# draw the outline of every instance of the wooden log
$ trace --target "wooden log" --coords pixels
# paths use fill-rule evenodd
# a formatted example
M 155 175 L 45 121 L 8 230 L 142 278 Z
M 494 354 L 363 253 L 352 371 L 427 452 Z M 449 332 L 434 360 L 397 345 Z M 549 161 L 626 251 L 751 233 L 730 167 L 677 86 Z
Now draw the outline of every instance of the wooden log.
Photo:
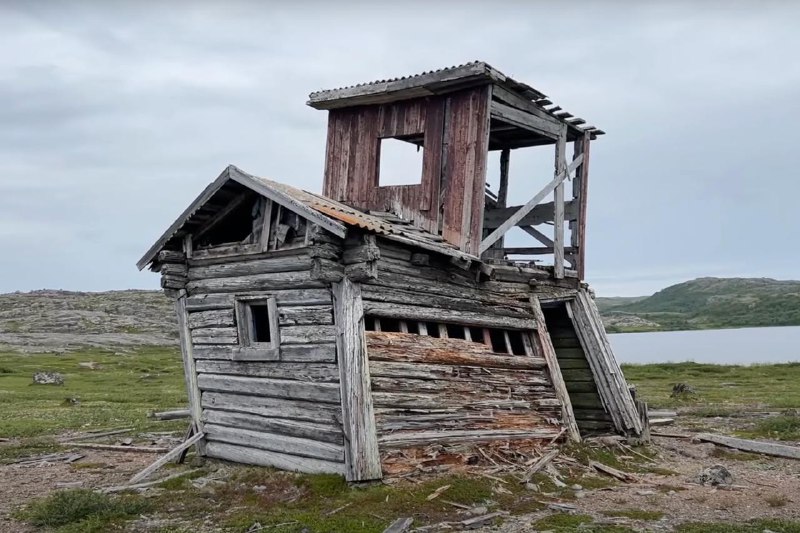
M 346 249 L 345 249 L 342 256 L 342 262 L 347 265 L 373 261 L 380 258 L 380 249 L 377 245 L 370 243 L 355 247 Z
M 185 263 L 186 257 L 183 251 L 171 250 L 162 250 L 158 252 L 156 262 L 159 263 Z
M 463 311 L 477 313 L 485 312 L 487 305 L 491 305 L 493 314 L 523 318 L 528 318 L 532 315 L 525 304 L 515 300 L 502 297 L 493 298 L 485 293 L 480 301 L 470 298 L 450 297 L 428 293 L 424 291 L 408 287 L 404 290 L 386 286 L 364 284 L 362 288 L 363 300 L 370 301 L 403 304 L 413 303 L 413 305 L 437 309 L 441 308 L 456 311 Z
M 208 328 L 195 329 L 191 331 L 191 340 L 194 345 L 202 344 L 237 344 L 239 340 L 237 329 L 234 327 L 214 327 Z
M 533 428 L 522 430 L 507 430 L 427 431 L 394 433 L 380 437 L 379 442 L 383 447 L 392 448 L 418 446 L 434 444 L 476 443 L 497 440 L 542 439 L 551 439 L 560 435 L 558 430 L 547 426 L 540 428 Z
M 364 281 L 375 280 L 378 276 L 377 263 L 374 261 L 370 262 L 364 263 L 359 263 L 348 265 L 344 268 L 344 275 L 349 279 L 353 281 Z
M 206 424 L 208 442 L 214 441 L 282 453 L 300 458 L 306 457 L 320 459 L 333 462 L 342 462 L 344 458 L 344 449 L 339 445 L 313 440 L 268 433 L 240 428 L 230 428 L 213 424 Z
M 544 468 L 553 460 L 559 455 L 560 451 L 558 448 L 551 450 L 538 459 L 525 473 L 522 483 L 528 483 L 534 475 Z
M 301 326 L 289 326 L 281 327 L 280 334 L 281 346 L 292 344 L 315 344 L 333 342 L 336 338 L 336 326 L 332 325 L 303 325 Z
M 409 530 L 409 529 L 413 523 L 413 518 L 409 517 L 402 517 L 395 520 L 385 529 L 384 529 L 383 533 L 404 533 Z
M 382 473 L 373 410 L 367 350 L 364 334 L 364 313 L 362 303 L 360 286 L 347 279 L 333 285 L 334 306 L 336 319 L 336 334 L 342 405 L 342 416 L 346 441 L 345 452 L 346 476 L 349 481 L 362 481 L 382 478 Z
M 207 424 L 211 424 L 228 427 L 234 429 L 247 429 L 266 433 L 283 435 L 343 445 L 344 441 L 343 434 L 340 426 L 329 420 L 325 424 L 320 421 L 312 422 L 285 418 L 281 419 L 264 417 L 249 413 L 248 414 L 211 409 L 205 409 L 204 414 L 204 420 Z
M 188 276 L 191 281 L 243 276 L 260 275 L 272 273 L 281 273 L 307 271 L 311 269 L 312 259 L 305 249 L 299 249 L 305 251 L 289 255 L 282 254 L 276 257 L 202 266 L 194 266 L 189 269 Z
M 392 378 L 377 377 L 373 376 L 371 382 L 373 392 L 393 392 L 436 393 L 444 395 L 462 394 L 467 395 L 488 395 L 493 394 L 520 397 L 537 394 L 550 388 L 550 383 L 541 379 L 544 383 L 531 383 L 527 381 L 509 382 L 498 383 L 479 380 L 457 381 L 444 379 L 435 381 L 424 379 Z
M 188 323 L 188 313 L 186 307 L 186 292 L 182 291 L 175 304 L 184 374 L 190 412 L 193 426 L 199 434 L 203 432 L 203 427 L 201 419 L 202 410 L 201 405 L 201 396 L 198 384 L 195 364 L 193 338 Z M 205 451 L 204 441 L 202 439 L 197 442 L 197 452 L 198 456 L 204 455 Z
M 625 482 L 634 482 L 639 481 L 637 477 L 631 474 L 619 470 L 595 461 L 590 461 L 590 466 L 596 470 Z
M 315 257 L 313 259 L 310 274 L 311 279 L 326 282 L 336 282 L 341 280 L 345 275 L 345 267 L 338 262 L 323 258 Z
M 336 383 L 339 379 L 338 369 L 335 364 L 317 363 L 262 362 L 249 362 L 244 363 L 235 361 L 197 359 L 196 364 L 197 373 L 234 375 L 292 380 L 310 382 L 325 382 Z
M 232 345 L 199 345 L 194 347 L 194 355 L 197 360 L 204 359 L 238 361 L 262 361 L 307 362 L 332 363 L 336 361 L 336 345 L 331 343 L 282 345 L 279 350 L 254 347 L 244 347 Z
M 199 387 L 203 391 L 226 392 L 278 398 L 304 400 L 312 402 L 331 403 L 339 403 L 340 399 L 339 385 L 332 383 L 312 383 L 289 380 L 208 374 L 199 374 L 197 379 Z
M 372 301 L 364 301 L 364 310 L 367 315 L 390 318 L 402 318 L 412 320 L 452 323 L 462 325 L 515 329 L 535 329 L 536 325 L 534 320 L 530 319 L 509 317 L 486 312 L 458 311 L 453 310 L 395 303 L 388 303 Z
M 195 312 L 190 312 L 188 316 L 188 322 L 190 329 L 213 327 L 232 327 L 235 325 L 234 318 L 234 313 L 233 309 L 219 309 L 217 310 L 211 310 Z
M 471 382 L 480 381 L 501 385 L 511 383 L 525 383 L 545 386 L 549 384 L 549 380 L 542 370 L 509 369 L 495 368 L 490 373 L 483 367 L 475 366 L 440 364 L 393 362 L 370 360 L 370 373 L 372 377 L 395 378 L 409 378 L 434 381 L 443 380 Z
M 278 306 L 309 305 L 330 305 L 332 301 L 329 288 L 317 288 L 315 289 L 302 289 L 274 290 L 267 292 L 244 292 L 236 295 L 230 294 L 201 294 L 187 298 L 186 309 L 191 312 L 215 309 L 233 308 L 236 297 L 252 297 L 275 298 Z
M 213 441 L 208 443 L 207 456 L 252 465 L 267 466 L 284 470 L 314 474 L 326 473 L 344 475 L 345 471 L 344 464 L 332 461 L 328 461 L 304 457 L 297 457 L 292 455 L 221 442 Z
M 205 392 L 202 397 L 202 406 L 206 409 L 214 409 L 260 416 L 268 418 L 296 420 L 302 421 L 341 425 L 341 409 L 339 405 L 324 403 L 315 403 L 306 401 L 231 393 Z
M 149 418 L 153 418 L 161 421 L 181 419 L 188 418 L 192 415 L 189 409 L 177 409 L 179 410 L 174 410 L 158 412 L 153 412 L 148 415 Z
M 524 357 L 500 355 L 490 351 L 485 344 L 459 339 L 448 339 L 409 334 L 370 331 L 365 333 L 367 339 L 370 361 L 385 361 L 473 366 L 485 368 L 538 369 L 546 366 L 544 359 L 537 357 Z
M 326 305 L 322 306 L 281 306 L 278 311 L 279 322 L 280 326 L 305 325 L 329 325 L 333 324 L 333 312 L 332 305 Z
M 554 237 L 553 241 L 554 253 L 554 276 L 557 280 L 563 278 L 565 274 L 564 267 L 565 256 L 564 237 L 564 182 L 560 181 L 554 190 Z M 564 126 L 558 137 L 556 146 L 555 173 L 557 175 L 565 171 L 566 167 L 566 147 L 567 127 Z
M 142 481 L 151 475 L 162 466 L 179 456 L 183 452 L 205 437 L 203 433 L 196 433 L 185 441 L 168 452 L 163 456 L 153 463 L 133 476 L 128 483 L 133 484 Z
M 488 408 L 499 409 L 510 409 L 529 410 L 535 408 L 534 401 L 527 399 L 518 399 L 497 395 L 485 395 L 478 397 L 471 395 L 456 395 L 428 394 L 417 392 L 388 392 L 376 391 L 372 393 L 375 407 L 410 410 L 427 409 L 446 409 L 483 410 Z
M 705 433 L 694 435 L 694 439 L 704 442 L 708 442 L 748 452 L 793 459 L 800 459 L 800 447 L 791 446 L 774 443 L 743 439 L 725 436 Z M 664 436 L 664 434 L 653 434 Z
M 326 282 L 312 279 L 309 271 L 289 272 L 218 278 L 213 278 L 191 281 L 187 283 L 186 288 L 191 295 L 214 293 L 238 293 L 246 291 L 267 291 L 287 289 L 320 288 L 326 287 Z

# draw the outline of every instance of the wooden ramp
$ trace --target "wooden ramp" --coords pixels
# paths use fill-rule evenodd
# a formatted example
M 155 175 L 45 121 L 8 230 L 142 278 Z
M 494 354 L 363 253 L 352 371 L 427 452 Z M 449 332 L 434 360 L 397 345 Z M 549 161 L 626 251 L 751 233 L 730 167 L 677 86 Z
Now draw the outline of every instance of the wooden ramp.
M 581 436 L 585 437 L 594 434 L 606 434 L 614 431 L 612 419 L 603 407 L 597 386 L 579 339 L 564 303 L 560 303 L 555 306 L 543 309 L 547 326 L 566 387 L 571 400 L 574 414 Z

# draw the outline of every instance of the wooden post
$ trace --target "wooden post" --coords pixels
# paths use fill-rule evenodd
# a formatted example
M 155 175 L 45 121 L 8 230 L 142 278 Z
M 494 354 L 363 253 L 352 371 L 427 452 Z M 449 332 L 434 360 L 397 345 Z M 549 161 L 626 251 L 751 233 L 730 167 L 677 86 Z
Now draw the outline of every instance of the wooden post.
M 371 384 L 364 327 L 364 316 L 360 284 L 354 283 L 349 278 L 344 278 L 340 282 L 332 283 L 337 339 L 337 358 L 339 370 L 342 407 L 342 419 L 345 442 L 345 455 L 346 475 L 347 481 L 363 481 L 381 479 L 382 474 L 371 392 Z
M 531 296 L 530 301 L 536 323 L 536 329 L 533 335 L 533 345 L 536 350 L 540 351 L 547 364 L 549 372 L 557 397 L 561 404 L 563 422 L 570 440 L 576 442 L 580 442 L 581 438 L 568 392 L 562 375 L 553 344 L 548 332 L 543 312 L 539 300 L 536 296 Z
M 181 351 L 189 404 L 190 415 L 197 432 L 203 433 L 201 398 L 194 358 L 191 334 L 188 325 L 188 320 L 186 306 L 186 298 L 187 294 L 185 290 L 181 290 L 175 303 Z M 200 438 L 197 442 L 197 450 L 198 456 L 205 455 L 205 440 Z
M 501 150 L 500 159 L 500 177 L 496 204 L 496 208 L 504 208 L 507 206 L 508 186 L 509 173 L 510 149 L 506 148 Z M 503 249 L 504 245 L 504 239 L 500 238 L 486 253 L 487 257 L 493 259 L 504 259 Z
M 554 277 L 561 280 L 564 276 L 564 185 L 562 180 L 556 187 L 554 193 Z M 556 146 L 555 169 L 555 176 L 560 175 L 566 168 L 566 127 L 563 132 L 559 135 Z
M 581 139 L 574 142 L 575 148 L 573 158 L 582 157 L 582 162 L 576 170 L 576 174 L 573 183 L 573 199 L 578 201 L 577 218 L 570 223 L 571 231 L 571 247 L 576 250 L 574 268 L 577 272 L 579 279 L 584 279 L 585 273 L 585 239 L 588 185 L 590 133 L 586 132 Z

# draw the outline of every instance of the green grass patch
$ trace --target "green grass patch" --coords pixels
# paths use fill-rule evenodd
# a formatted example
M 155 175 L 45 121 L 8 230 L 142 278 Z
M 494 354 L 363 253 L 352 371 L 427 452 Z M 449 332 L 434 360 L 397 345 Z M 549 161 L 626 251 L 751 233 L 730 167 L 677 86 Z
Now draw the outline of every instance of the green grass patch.
M 51 437 L 33 437 L 17 439 L 6 443 L 0 443 L 0 463 L 7 463 L 34 456 L 55 453 L 65 449 Z
M 612 517 L 623 517 L 636 520 L 649 521 L 653 521 L 660 520 L 664 515 L 664 513 L 659 511 L 650 511 L 638 509 L 624 509 L 622 510 L 606 511 L 602 514 Z
M 0 366 L 10 372 L 0 373 L 0 400 L 4 407 L 0 412 L 0 437 L 34 437 L 44 435 L 54 435 L 67 430 L 85 431 L 113 427 L 132 427 L 139 431 L 163 431 L 185 427 L 185 421 L 158 422 L 147 418 L 148 411 L 185 405 L 186 399 L 181 358 L 176 348 L 151 346 L 139 348 L 130 354 L 118 355 L 108 351 L 92 349 L 62 354 L 38 354 L 32 355 L 0 351 Z M 39 370 L 55 371 L 64 375 L 64 386 L 32 385 L 32 375 Z M 78 362 L 98 362 L 100 367 L 94 370 L 78 366 Z M 80 398 L 78 406 L 64 400 L 68 398 Z
M 25 510 L 18 512 L 18 517 L 36 527 L 56 528 L 60 531 L 102 532 L 107 530 L 114 524 L 149 510 L 151 506 L 147 501 L 138 496 L 112 496 L 84 489 L 57 491 L 46 498 L 32 503 Z
M 594 520 L 591 516 L 587 515 L 554 514 L 539 520 L 533 524 L 538 530 L 569 531 L 573 531 L 578 528 L 585 530 L 583 526 L 587 524 L 592 524 Z
M 747 432 L 749 437 L 760 437 L 779 440 L 800 440 L 800 416 L 792 415 L 780 415 L 760 420 L 752 430 Z
M 800 379 L 800 363 L 743 366 L 737 365 L 720 365 L 685 362 L 641 365 L 624 365 L 623 369 L 628 382 L 636 385 L 640 395 L 647 400 L 651 407 L 670 408 L 682 407 L 682 413 L 702 417 L 727 416 L 744 408 L 791 408 L 800 406 L 800 388 L 795 385 Z M 671 398 L 672 388 L 676 383 L 686 383 L 694 389 L 696 393 L 680 398 Z

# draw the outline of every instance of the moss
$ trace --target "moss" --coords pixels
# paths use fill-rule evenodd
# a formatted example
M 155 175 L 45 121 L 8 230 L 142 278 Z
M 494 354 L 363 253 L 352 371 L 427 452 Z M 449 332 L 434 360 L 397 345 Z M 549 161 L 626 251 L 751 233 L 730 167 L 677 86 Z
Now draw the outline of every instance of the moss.
M 581 525 L 593 523 L 592 516 L 586 515 L 554 514 L 537 521 L 533 525 L 539 530 L 569 531 L 573 531 L 581 526 L 581 530 L 586 530 Z
M 783 520 L 758 520 L 745 523 L 735 523 L 716 522 L 712 523 L 706 522 L 689 522 L 676 526 L 675 531 L 679 533 L 761 533 L 766 530 L 773 531 L 777 533 L 800 533 L 800 522 Z
M 150 503 L 138 496 L 112 496 L 85 489 L 75 489 L 55 492 L 46 498 L 32 503 L 25 510 L 18 512 L 18 517 L 36 527 L 60 527 L 70 531 L 100 531 L 107 530 L 110 524 L 147 511 L 150 507 Z

